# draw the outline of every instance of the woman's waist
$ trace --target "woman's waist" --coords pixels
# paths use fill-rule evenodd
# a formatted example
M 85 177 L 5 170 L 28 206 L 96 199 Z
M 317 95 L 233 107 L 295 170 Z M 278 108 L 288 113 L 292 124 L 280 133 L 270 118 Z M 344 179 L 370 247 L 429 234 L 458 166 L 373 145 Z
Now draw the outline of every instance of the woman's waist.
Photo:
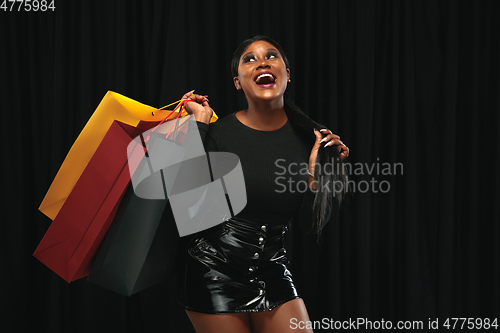
M 288 223 L 279 225 L 271 223 L 256 222 L 239 218 L 231 218 L 231 219 L 198 235 L 191 244 L 190 248 L 203 247 L 207 247 L 226 254 L 227 256 L 251 259 L 257 259 L 268 260 L 276 256 L 277 253 L 284 254 L 284 239 L 289 227 Z
M 269 226 L 275 226 L 279 228 L 288 223 L 292 219 L 296 212 L 296 209 L 290 209 L 289 207 L 285 210 L 277 210 L 276 208 L 269 210 L 267 210 L 262 207 L 252 207 L 249 203 L 245 208 L 235 216 L 233 218 L 234 220 L 239 221 L 250 224 L 254 223 L 259 224 L 266 224 Z
M 276 236 L 282 234 L 287 231 L 289 226 L 290 220 L 265 219 L 263 218 L 254 218 L 250 219 L 245 216 L 241 216 L 237 215 L 222 223 L 224 228 L 230 229 L 242 234 L 247 234 L 261 233 L 266 234 L 272 236 Z

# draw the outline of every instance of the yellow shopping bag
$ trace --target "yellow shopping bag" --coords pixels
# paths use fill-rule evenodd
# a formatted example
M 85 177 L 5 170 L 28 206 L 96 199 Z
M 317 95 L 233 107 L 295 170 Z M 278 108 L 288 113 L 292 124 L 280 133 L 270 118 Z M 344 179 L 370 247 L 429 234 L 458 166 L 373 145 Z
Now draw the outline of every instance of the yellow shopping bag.
M 168 120 L 177 117 L 177 111 L 165 110 L 155 108 L 141 103 L 112 91 L 108 91 L 76 140 L 71 148 L 52 183 L 41 204 L 39 210 L 53 220 L 56 216 L 85 168 L 114 120 L 133 126 L 137 126 L 139 122 L 143 121 L 150 122 L 159 122 L 169 115 Z M 217 121 L 217 116 L 214 111 L 211 122 Z M 188 114 L 184 110 L 181 116 Z

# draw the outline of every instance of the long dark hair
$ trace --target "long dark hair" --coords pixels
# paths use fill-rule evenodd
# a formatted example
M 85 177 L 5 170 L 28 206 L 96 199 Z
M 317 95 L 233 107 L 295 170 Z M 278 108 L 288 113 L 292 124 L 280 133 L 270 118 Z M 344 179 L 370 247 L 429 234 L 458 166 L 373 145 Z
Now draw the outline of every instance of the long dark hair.
M 317 156 L 314 178 L 317 182 L 317 188 L 312 206 L 312 218 L 310 230 L 318 233 L 318 239 L 322 229 L 327 222 L 331 212 L 328 210 L 333 209 L 332 195 L 336 200 L 339 208 L 348 189 L 348 180 L 337 146 L 332 146 L 324 147 L 325 143 L 322 143 Z M 311 119 L 298 107 L 288 99 L 285 99 L 284 109 L 291 124 L 305 135 L 316 138 L 313 133 L 313 129 L 319 130 L 325 127 L 317 123 Z M 238 76 L 238 69 L 241 56 L 250 45 L 257 41 L 264 41 L 272 45 L 279 51 L 284 62 L 287 68 L 290 68 L 288 60 L 282 47 L 274 40 L 266 36 L 257 35 L 243 41 L 238 47 L 234 53 L 231 63 L 231 72 L 234 77 Z

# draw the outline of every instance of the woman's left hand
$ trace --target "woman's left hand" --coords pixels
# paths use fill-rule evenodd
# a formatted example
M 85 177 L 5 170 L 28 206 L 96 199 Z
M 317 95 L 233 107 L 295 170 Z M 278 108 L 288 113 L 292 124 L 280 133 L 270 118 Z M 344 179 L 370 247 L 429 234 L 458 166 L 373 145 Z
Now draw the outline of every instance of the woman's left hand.
M 333 145 L 337 146 L 342 160 L 346 158 L 349 154 L 349 148 L 340 140 L 340 136 L 333 134 L 329 129 L 323 129 L 319 131 L 315 130 L 316 140 L 311 152 L 309 159 L 309 166 L 308 170 L 309 174 L 308 181 L 309 187 L 314 190 L 316 189 L 316 183 L 314 179 L 315 166 L 317 155 L 322 142 L 326 142 L 324 146 L 325 147 Z M 323 138 L 323 133 L 325 135 Z
M 319 131 L 315 131 L 316 139 L 315 143 L 311 151 L 309 162 L 309 172 L 314 173 L 314 167 L 319 149 L 321 147 L 321 143 L 325 142 L 324 148 L 325 147 L 333 145 L 336 146 L 339 151 L 341 160 L 345 159 L 349 154 L 349 148 L 340 140 L 340 136 L 334 134 L 328 129 L 322 129 Z M 324 138 L 322 134 L 325 134 Z

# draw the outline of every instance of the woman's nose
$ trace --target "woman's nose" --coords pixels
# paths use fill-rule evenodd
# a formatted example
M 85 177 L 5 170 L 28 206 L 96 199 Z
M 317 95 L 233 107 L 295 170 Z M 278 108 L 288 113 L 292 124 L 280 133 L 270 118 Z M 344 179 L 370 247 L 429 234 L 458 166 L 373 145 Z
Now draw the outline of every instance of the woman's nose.
M 270 67 L 267 61 L 267 59 L 262 59 L 264 60 L 260 61 L 260 63 L 258 67 L 256 68 L 268 68 Z

